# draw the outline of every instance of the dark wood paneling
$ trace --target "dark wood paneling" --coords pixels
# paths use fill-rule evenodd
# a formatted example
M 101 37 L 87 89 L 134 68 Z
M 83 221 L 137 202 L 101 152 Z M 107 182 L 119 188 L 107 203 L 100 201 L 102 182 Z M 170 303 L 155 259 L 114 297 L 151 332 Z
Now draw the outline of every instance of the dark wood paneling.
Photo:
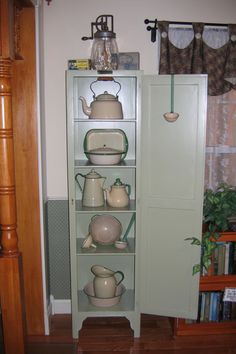
M 17 209 L 17 229 L 19 241 L 19 248 L 23 256 L 24 287 L 27 330 L 28 334 L 44 334 L 42 271 L 41 256 L 40 216 L 38 166 L 38 149 L 37 126 L 36 75 L 35 38 L 35 17 L 34 8 L 27 7 L 21 10 L 19 19 L 20 23 L 20 53 L 23 59 L 14 61 L 13 68 L 13 114 L 14 136 L 15 166 L 16 193 Z

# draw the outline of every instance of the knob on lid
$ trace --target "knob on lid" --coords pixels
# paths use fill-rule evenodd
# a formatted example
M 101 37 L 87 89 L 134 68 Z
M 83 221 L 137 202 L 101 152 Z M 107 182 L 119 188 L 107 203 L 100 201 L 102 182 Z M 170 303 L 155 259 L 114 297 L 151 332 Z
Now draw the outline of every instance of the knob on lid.
M 114 181 L 114 186 L 122 186 L 123 184 L 120 179 L 121 178 L 116 178 L 115 183 Z
M 86 176 L 86 178 L 94 178 L 92 179 L 97 178 L 101 178 L 101 175 L 98 173 L 93 169 L 91 169 L 91 170 Z

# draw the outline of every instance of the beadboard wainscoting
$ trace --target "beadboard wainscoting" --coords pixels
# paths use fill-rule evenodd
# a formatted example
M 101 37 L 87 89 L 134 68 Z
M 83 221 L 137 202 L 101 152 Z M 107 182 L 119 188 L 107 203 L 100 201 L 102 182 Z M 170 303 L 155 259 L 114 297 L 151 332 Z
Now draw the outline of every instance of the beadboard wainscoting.
M 69 240 L 68 209 L 68 199 L 48 199 L 46 203 L 47 223 L 48 261 L 50 300 L 53 313 L 71 313 L 70 301 L 71 299 L 70 286 L 70 271 Z

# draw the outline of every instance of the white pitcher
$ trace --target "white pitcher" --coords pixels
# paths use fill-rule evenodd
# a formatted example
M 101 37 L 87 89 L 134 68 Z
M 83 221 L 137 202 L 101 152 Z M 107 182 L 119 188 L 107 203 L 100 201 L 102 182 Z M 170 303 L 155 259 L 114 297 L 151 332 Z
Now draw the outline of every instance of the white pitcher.
M 93 265 L 91 268 L 92 273 L 95 275 L 94 280 L 93 280 L 95 296 L 99 298 L 113 298 L 116 294 L 116 290 L 118 285 L 121 283 L 124 278 L 124 276 L 123 272 L 119 271 L 114 271 L 103 266 L 97 265 Z M 118 281 L 115 276 L 117 274 L 121 275 L 121 279 Z

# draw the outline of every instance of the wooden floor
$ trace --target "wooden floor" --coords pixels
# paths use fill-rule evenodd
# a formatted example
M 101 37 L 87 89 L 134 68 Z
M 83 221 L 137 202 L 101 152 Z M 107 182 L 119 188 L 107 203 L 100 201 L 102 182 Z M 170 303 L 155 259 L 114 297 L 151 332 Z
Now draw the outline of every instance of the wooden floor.
M 107 354 L 111 353 L 120 354 L 134 354 L 138 353 L 145 354 L 171 354 L 175 353 L 180 354 L 227 354 L 236 353 L 236 335 L 225 335 L 193 336 L 173 338 L 171 325 L 168 318 L 155 316 L 142 315 L 141 337 L 134 340 L 128 321 L 124 318 L 89 318 L 85 321 L 78 340 L 73 340 L 71 336 L 71 318 L 67 315 L 55 315 L 51 321 L 51 335 L 44 337 L 29 337 L 27 343 L 27 354 L 69 354 L 73 353 L 90 354 Z

